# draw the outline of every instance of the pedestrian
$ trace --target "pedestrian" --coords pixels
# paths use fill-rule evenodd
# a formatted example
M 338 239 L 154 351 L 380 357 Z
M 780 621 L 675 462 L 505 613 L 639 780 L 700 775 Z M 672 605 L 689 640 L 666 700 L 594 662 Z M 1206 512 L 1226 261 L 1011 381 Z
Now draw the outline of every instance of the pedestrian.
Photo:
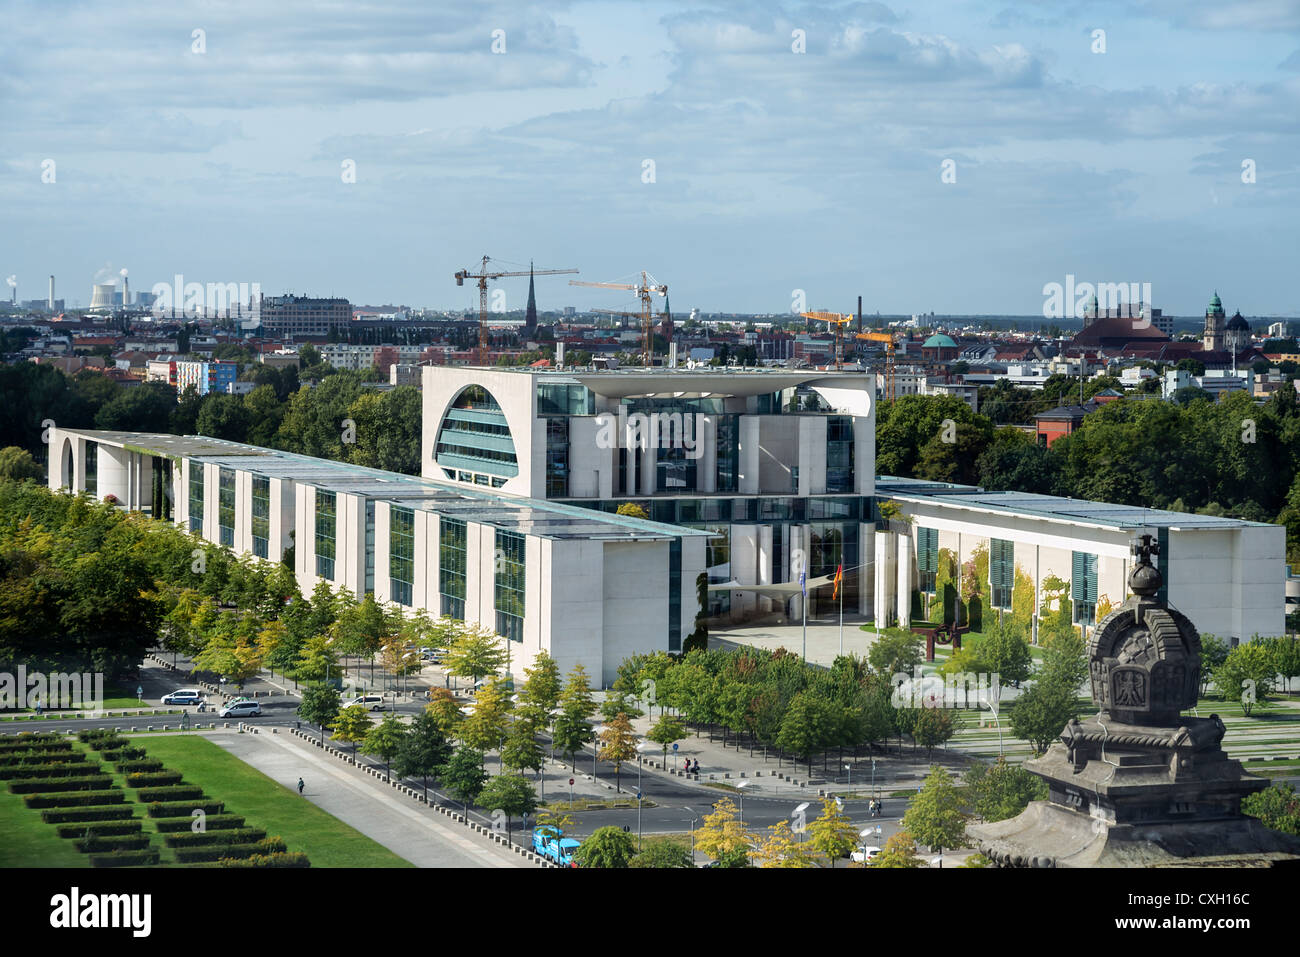
M 697 776 L 700 772 L 698 760 L 699 759 L 695 759 L 694 763 L 693 772 Z
M 42 715 L 42 705 L 41 700 L 38 695 L 35 700 L 35 712 L 38 717 Z
M 297 783 L 297 789 L 300 796 L 302 795 L 305 787 L 303 779 L 300 777 Z
M 689 774 L 691 770 L 691 763 L 690 759 L 684 759 L 684 767 L 683 769 L 684 773 Z

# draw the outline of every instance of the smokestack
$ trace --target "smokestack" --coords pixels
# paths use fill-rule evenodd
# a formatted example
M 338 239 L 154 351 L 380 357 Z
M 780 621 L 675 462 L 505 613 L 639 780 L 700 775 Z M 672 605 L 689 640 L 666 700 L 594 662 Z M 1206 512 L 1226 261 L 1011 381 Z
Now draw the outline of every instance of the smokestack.
M 856 330 L 857 334 L 862 332 L 862 322 L 863 318 L 862 307 L 862 296 L 859 294 L 857 305 Z
M 128 277 L 124 275 L 123 278 L 123 307 L 129 306 L 130 302 L 129 293 L 129 282 Z
M 50 312 L 54 312 L 55 294 L 55 279 L 54 275 L 49 275 L 49 283 L 48 300 L 47 305 Z

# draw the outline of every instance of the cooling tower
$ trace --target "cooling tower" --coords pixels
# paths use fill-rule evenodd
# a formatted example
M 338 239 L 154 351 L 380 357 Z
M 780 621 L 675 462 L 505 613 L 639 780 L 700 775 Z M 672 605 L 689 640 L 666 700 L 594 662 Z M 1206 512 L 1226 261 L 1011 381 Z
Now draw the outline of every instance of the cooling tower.
M 117 295 L 116 283 L 111 282 L 107 283 L 95 283 L 92 289 L 91 309 L 113 309 L 116 303 Z

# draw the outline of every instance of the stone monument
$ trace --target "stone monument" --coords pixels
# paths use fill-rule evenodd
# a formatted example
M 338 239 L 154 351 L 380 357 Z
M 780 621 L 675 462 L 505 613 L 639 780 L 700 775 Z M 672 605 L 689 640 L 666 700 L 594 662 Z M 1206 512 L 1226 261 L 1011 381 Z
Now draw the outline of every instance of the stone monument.
M 1249 774 L 1220 747 L 1226 728 L 1218 715 L 1185 718 L 1181 713 L 1196 706 L 1200 677 L 1200 637 L 1187 617 L 1156 600 L 1163 578 L 1150 559 L 1160 550 L 1147 534 L 1132 546 L 1135 565 L 1129 577 L 1130 598 L 1099 622 L 1088 645 L 1092 697 L 1100 713 L 1084 721 L 1072 720 L 1046 754 L 1023 765 L 1048 783 L 1049 799 L 1032 803 L 1016 818 L 968 827 L 983 854 L 1000 867 L 1270 866 L 1281 863 L 1300 863 L 1300 838 L 1273 831 L 1241 812 L 1241 799 L 1267 787 L 1270 781 Z

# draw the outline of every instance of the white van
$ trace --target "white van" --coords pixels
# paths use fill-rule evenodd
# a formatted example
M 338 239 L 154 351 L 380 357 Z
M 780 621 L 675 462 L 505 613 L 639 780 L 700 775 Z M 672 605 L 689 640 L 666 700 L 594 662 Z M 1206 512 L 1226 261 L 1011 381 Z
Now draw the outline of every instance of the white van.
M 203 699 L 203 693 L 198 689 L 184 689 L 175 691 L 163 696 L 160 702 L 164 705 L 174 705 L 189 706 L 199 704 Z
M 229 703 L 220 710 L 219 716 L 223 718 L 236 717 L 261 716 L 262 710 L 258 702 L 250 700 L 242 700 Z
M 382 696 L 369 694 L 355 697 L 342 703 L 340 707 L 345 708 L 359 705 L 367 708 L 371 711 L 383 711 L 385 706 Z

